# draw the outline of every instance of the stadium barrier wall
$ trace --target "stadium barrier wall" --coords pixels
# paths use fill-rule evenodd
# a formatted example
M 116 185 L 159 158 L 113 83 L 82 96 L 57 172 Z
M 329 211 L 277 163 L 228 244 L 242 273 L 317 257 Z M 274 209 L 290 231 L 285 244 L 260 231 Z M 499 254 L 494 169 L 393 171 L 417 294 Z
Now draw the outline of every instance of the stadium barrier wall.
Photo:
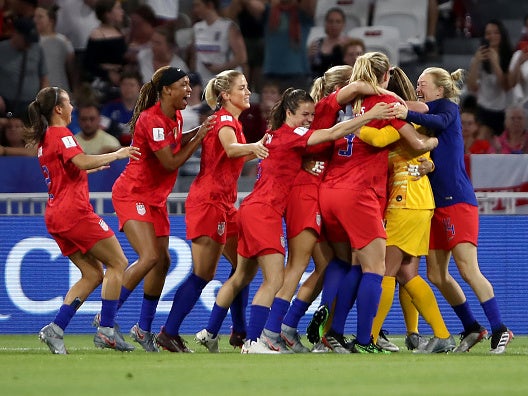
M 75 266 L 62 256 L 56 244 L 47 232 L 42 216 L 0 216 L 0 333 L 5 334 L 37 333 L 39 329 L 53 319 L 69 287 L 77 281 L 80 275 Z M 528 334 L 528 317 L 525 313 L 528 302 L 526 283 L 528 276 L 528 216 L 483 215 L 480 219 L 479 261 L 482 271 L 493 284 L 504 321 L 516 334 Z M 183 216 L 171 216 L 170 250 L 172 262 L 153 327 L 156 332 L 164 322 L 170 309 L 175 290 L 190 272 L 192 264 L 190 242 L 185 240 L 185 224 Z M 216 293 L 230 273 L 229 264 L 223 258 L 219 265 L 216 278 L 205 288 L 200 299 L 181 327 L 182 334 L 192 334 L 201 329 L 207 324 Z M 100 310 L 100 287 L 85 302 L 66 330 L 70 333 L 90 333 L 94 331 L 91 327 L 92 317 Z M 141 283 L 119 312 L 117 320 L 125 333 L 138 320 L 142 295 Z M 405 327 L 397 297 L 384 327 L 392 334 L 405 334 Z M 449 330 L 455 335 L 462 331 L 460 323 L 440 294 L 434 289 Z M 461 281 L 453 263 L 451 263 L 452 274 L 460 281 L 477 318 L 484 325 L 489 326 L 479 303 L 467 285 Z M 137 258 L 123 233 L 115 232 L 131 264 Z M 312 305 L 298 328 L 303 334 L 313 312 L 319 304 L 319 298 Z M 356 332 L 355 309 L 349 317 L 346 328 L 347 335 Z M 260 272 L 250 287 L 250 302 L 261 281 Z M 117 220 L 115 216 L 103 216 L 112 229 L 117 230 Z M 228 334 L 231 320 L 229 314 L 220 332 Z M 425 334 L 432 334 L 430 329 L 422 319 L 419 330 Z M 422 261 L 421 274 L 425 277 L 425 265 Z

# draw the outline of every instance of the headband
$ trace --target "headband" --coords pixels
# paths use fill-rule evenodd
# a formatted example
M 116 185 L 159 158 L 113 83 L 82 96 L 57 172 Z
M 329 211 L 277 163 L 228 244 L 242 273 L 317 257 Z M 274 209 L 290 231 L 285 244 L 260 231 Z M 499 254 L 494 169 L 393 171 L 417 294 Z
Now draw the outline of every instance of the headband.
M 158 92 L 165 86 L 170 85 L 184 77 L 188 75 L 186 72 L 178 68 L 173 67 L 169 67 L 169 68 L 165 70 L 159 81 L 156 85 L 156 88 Z

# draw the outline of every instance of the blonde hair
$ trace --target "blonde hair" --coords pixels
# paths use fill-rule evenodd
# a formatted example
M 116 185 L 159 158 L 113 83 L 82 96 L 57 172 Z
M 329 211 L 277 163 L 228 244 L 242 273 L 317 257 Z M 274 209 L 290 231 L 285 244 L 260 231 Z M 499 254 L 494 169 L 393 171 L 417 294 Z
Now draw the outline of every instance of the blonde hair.
M 336 86 L 341 87 L 345 86 L 349 81 L 353 70 L 352 66 L 346 65 L 333 66 L 325 72 L 324 75 L 314 80 L 310 93 L 311 97 L 317 102 L 331 93 L 336 89 Z
M 222 92 L 230 92 L 233 87 L 235 79 L 244 74 L 237 70 L 227 70 L 218 74 L 209 81 L 206 86 L 204 92 L 204 96 L 205 100 L 212 110 L 218 111 L 223 104 L 221 96 Z
M 390 63 L 388 58 L 385 54 L 378 52 L 369 52 L 358 57 L 354 65 L 350 81 L 363 81 L 371 85 L 376 93 L 379 93 L 379 84 L 383 82 L 383 77 L 390 68 Z M 354 112 L 359 113 L 362 106 L 363 98 L 359 97 L 354 104 Z
M 462 69 L 458 69 L 451 73 L 442 68 L 436 67 L 429 67 L 424 70 L 421 74 L 431 74 L 434 84 L 439 87 L 443 87 L 444 93 L 444 98 L 448 99 L 458 104 L 460 100 L 461 89 L 460 86 L 463 82 L 464 70 Z

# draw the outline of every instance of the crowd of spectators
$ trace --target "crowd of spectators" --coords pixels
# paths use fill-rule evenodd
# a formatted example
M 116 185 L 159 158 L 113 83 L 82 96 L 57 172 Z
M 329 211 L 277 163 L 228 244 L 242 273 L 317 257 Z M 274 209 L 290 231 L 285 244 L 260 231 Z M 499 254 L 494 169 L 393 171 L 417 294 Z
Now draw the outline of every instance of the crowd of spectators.
M 80 112 L 90 108 L 97 111 L 97 134 L 104 131 L 122 145 L 130 144 L 128 123 L 141 86 L 160 66 L 171 65 L 190 72 L 193 94 L 184 113 L 185 130 L 192 128 L 210 112 L 202 100 L 202 90 L 212 76 L 225 69 L 239 69 L 247 76 L 252 95 L 252 107 L 240 116 L 248 142 L 258 141 L 267 127 L 267 114 L 286 86 L 306 88 L 329 67 L 340 64 L 353 65 L 357 57 L 369 49 L 361 39 L 348 36 L 346 30 L 347 17 L 338 4 L 326 12 L 320 36 L 311 37 L 318 0 L 195 0 L 182 2 L 133 0 L 0 0 L 0 147 L 10 147 L 7 116 L 24 121 L 26 106 L 44 86 L 58 86 L 70 92 L 76 103 L 71 129 L 83 136 Z M 474 54 L 467 72 L 466 96 L 468 105 L 463 107 L 464 119 L 478 129 L 466 135 L 467 153 L 527 153 L 524 143 L 526 133 L 526 101 L 528 94 L 528 18 L 525 19 L 519 42 L 511 42 L 506 28 L 499 18 L 467 26 L 466 18 L 471 11 L 466 0 L 428 0 L 426 40 L 420 50 L 429 60 L 436 59 L 447 28 L 438 25 L 448 2 L 451 34 L 482 38 L 481 44 Z M 513 134 L 511 117 L 523 112 L 522 137 Z M 0 150 L 0 154 L 11 155 L 19 151 Z

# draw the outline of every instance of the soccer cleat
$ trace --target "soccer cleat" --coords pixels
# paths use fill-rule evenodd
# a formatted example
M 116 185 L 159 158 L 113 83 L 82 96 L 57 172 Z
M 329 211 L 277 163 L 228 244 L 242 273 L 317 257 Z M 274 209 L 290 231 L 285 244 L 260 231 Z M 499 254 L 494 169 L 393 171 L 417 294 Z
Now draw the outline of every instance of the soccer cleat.
M 127 344 L 122 333 L 121 333 L 119 325 L 114 320 L 114 327 L 115 335 L 116 339 L 118 339 L 120 343 Z M 101 315 L 99 311 L 94 317 L 92 321 L 92 326 L 96 328 L 100 327 L 100 323 Z
M 257 341 L 250 340 L 246 340 L 243 345 L 241 349 L 241 353 L 244 354 L 279 354 L 280 352 L 278 351 L 269 349 L 265 344 L 260 341 L 260 339 L 255 340 Z
M 137 322 L 130 330 L 130 335 L 133 340 L 141 345 L 146 352 L 159 352 L 159 349 L 156 343 L 156 337 L 155 333 L 149 331 L 145 331 L 140 328 Z
M 301 343 L 300 336 L 296 328 L 291 327 L 283 324 L 281 326 L 281 331 L 280 336 L 282 339 L 291 350 L 296 353 L 308 353 L 310 352 L 309 348 L 308 348 Z
M 156 342 L 158 346 L 166 350 L 171 352 L 186 353 L 193 353 L 193 351 L 187 348 L 186 343 L 179 335 L 174 336 L 168 335 L 165 331 L 164 327 L 162 327 L 160 333 L 156 337 Z
M 333 351 L 327 347 L 322 341 L 321 341 L 314 345 L 311 351 L 313 353 L 327 353 Z
M 196 343 L 200 344 L 207 348 L 209 352 L 214 353 L 219 353 L 219 334 L 215 337 L 205 329 L 204 329 L 195 334 L 195 339 Z
M 385 329 L 381 329 L 379 333 L 378 339 L 376 345 L 380 348 L 387 351 L 392 352 L 399 352 L 399 347 L 390 341 L 387 337 L 388 333 Z
M 491 340 L 491 346 L 490 353 L 495 354 L 501 354 L 505 352 L 506 348 L 509 343 L 514 337 L 514 335 L 512 331 L 503 326 L 504 327 L 500 330 L 492 333 Z
M 406 335 L 405 340 L 405 344 L 408 350 L 414 350 L 418 348 L 424 348 L 428 341 L 426 338 L 417 333 L 411 333 Z
M 134 346 L 117 337 L 116 332 L 114 328 L 108 327 L 99 326 L 95 335 L 94 336 L 94 342 L 95 346 L 102 349 L 106 348 L 113 349 L 117 351 L 128 352 L 132 351 L 136 348 Z
M 474 329 L 460 333 L 460 342 L 458 346 L 454 350 L 454 352 L 467 352 L 475 345 L 483 340 L 487 336 L 488 332 L 483 326 L 479 325 Z
M 327 305 L 321 305 L 314 313 L 312 318 L 307 328 L 307 337 L 308 341 L 314 344 L 318 343 L 323 335 L 325 326 L 329 316 L 329 311 Z
M 229 341 L 229 344 L 235 348 L 239 347 L 240 349 L 244 344 L 246 336 L 246 332 L 235 332 L 232 327 L 231 329 L 231 333 Z
M 65 347 L 63 337 L 64 332 L 59 326 L 52 322 L 42 328 L 39 332 L 39 338 L 42 342 L 46 343 L 48 347 L 53 354 L 66 354 L 68 353 Z
M 271 350 L 281 353 L 286 354 L 290 354 L 294 352 L 289 349 L 279 333 L 273 332 L 267 329 L 263 329 L 259 341 Z
M 456 343 L 454 338 L 451 334 L 448 338 L 443 338 L 433 337 L 429 340 L 425 346 L 420 346 L 413 351 L 413 353 L 421 354 L 440 353 L 447 353 L 453 351 L 456 347 Z
M 322 341 L 326 346 L 336 353 L 343 354 L 347 354 L 351 352 L 346 348 L 346 341 L 343 335 L 337 333 L 331 330 L 323 336 Z
M 382 349 L 372 342 L 372 338 L 369 344 L 365 345 L 359 344 L 356 339 L 352 342 L 351 353 L 372 354 L 374 353 L 379 354 L 391 354 L 391 352 L 387 350 Z

